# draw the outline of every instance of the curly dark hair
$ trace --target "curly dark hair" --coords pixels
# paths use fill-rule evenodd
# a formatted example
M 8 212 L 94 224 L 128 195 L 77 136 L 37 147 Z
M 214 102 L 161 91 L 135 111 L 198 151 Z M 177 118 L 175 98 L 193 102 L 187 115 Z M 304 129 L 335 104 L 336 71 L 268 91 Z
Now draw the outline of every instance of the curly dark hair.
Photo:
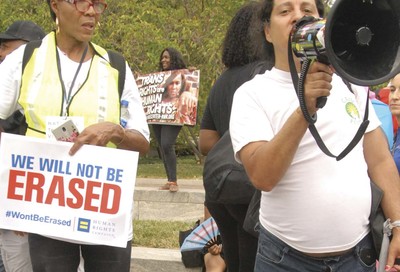
M 261 4 L 260 15 L 259 13 L 260 18 L 264 24 L 269 22 L 274 4 L 274 0 L 264 0 Z M 273 45 L 267 41 L 266 41 L 264 33 L 263 32 L 264 37 L 265 45 L 269 60 L 270 59 L 274 64 L 275 60 Z M 324 17 L 325 8 L 323 0 L 315 0 L 316 5 L 318 12 L 318 13 L 321 18 Z
M 264 39 L 263 28 L 263 24 L 259 16 L 261 7 L 259 2 L 251 1 L 240 8 L 232 19 L 230 23 L 223 42 L 222 55 L 222 63 L 228 68 L 245 65 L 251 62 L 259 60 L 263 60 L 267 57 Z
M 162 71 L 174 70 L 181 69 L 185 69 L 187 68 L 181 53 L 176 49 L 171 47 L 169 47 L 162 50 L 162 51 L 159 58 L 159 70 Z M 161 61 L 162 60 L 162 56 L 165 51 L 166 51 L 169 53 L 170 57 L 170 66 L 168 69 L 164 70 L 163 69 Z

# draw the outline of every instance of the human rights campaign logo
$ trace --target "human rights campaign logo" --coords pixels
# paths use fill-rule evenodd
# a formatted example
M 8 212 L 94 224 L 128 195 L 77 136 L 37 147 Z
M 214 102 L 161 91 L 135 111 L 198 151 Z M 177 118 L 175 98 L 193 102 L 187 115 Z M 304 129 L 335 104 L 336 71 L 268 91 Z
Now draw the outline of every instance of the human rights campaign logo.
M 90 232 L 90 225 L 91 221 L 88 219 L 83 218 L 79 218 L 78 221 L 78 225 L 77 230 L 83 232 Z

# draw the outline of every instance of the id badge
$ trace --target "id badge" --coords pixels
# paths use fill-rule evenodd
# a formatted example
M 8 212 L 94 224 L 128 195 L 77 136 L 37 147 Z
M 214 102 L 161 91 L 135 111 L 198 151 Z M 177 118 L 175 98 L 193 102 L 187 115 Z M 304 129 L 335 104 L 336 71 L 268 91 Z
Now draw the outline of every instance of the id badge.
M 61 141 L 65 141 L 72 142 L 79 134 L 79 132 L 83 131 L 84 127 L 84 121 L 83 117 L 63 117 L 56 116 L 52 117 L 46 117 L 46 138 Z

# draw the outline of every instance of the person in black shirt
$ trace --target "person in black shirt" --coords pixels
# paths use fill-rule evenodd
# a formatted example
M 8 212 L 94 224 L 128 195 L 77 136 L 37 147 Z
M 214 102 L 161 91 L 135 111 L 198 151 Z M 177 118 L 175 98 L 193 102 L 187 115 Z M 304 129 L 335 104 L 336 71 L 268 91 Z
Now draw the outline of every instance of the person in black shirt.
M 257 16 L 260 8 L 258 2 L 251 2 L 242 7 L 232 19 L 224 39 L 223 45 L 222 60 L 226 69 L 216 81 L 209 94 L 201 123 L 199 144 L 201 153 L 206 156 L 219 139 L 229 128 L 230 115 L 233 97 L 237 88 L 250 79 L 257 73 L 261 73 L 270 68 L 271 64 L 266 61 L 266 54 L 264 45 L 261 19 Z M 221 203 L 205 202 L 206 206 L 218 225 L 221 234 L 225 261 L 229 271 L 253 271 L 257 247 L 257 238 L 244 230 L 243 225 L 250 199 L 245 203 Z

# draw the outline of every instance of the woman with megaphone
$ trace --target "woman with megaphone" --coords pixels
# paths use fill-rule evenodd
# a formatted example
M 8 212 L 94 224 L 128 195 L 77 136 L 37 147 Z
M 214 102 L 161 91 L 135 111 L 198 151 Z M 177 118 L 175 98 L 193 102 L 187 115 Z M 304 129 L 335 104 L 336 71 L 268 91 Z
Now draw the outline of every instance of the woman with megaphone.
M 265 41 L 274 62 L 274 67 L 242 85 L 235 93 L 230 122 L 230 131 L 236 159 L 242 163 L 254 186 L 262 191 L 260 210 L 260 231 L 257 257 L 254 271 L 294 272 L 349 271 L 376 272 L 377 249 L 374 243 L 370 228 L 371 202 L 371 180 L 384 192 L 381 204 L 384 214 L 395 225 L 400 221 L 400 181 L 396 166 L 389 151 L 378 119 L 368 100 L 365 88 L 345 83 L 329 65 L 316 61 L 312 62 L 304 79 L 304 102 L 310 115 L 318 114 L 318 118 L 313 125 L 318 130 L 322 140 L 334 154 L 346 149 L 350 150 L 342 158 L 327 156 L 320 148 L 309 129 L 310 125 L 301 109 L 289 67 L 289 58 L 288 41 L 296 22 L 304 16 L 323 17 L 324 7 L 322 0 L 263 0 L 262 16 L 265 23 L 264 27 Z M 394 259 L 400 255 L 400 229 L 394 227 L 385 265 L 386 272 L 393 267 L 400 270 Z M 325 105 L 322 109 L 316 106 L 317 99 L 322 96 L 328 97 Z M 361 131 L 360 141 L 348 147 L 357 131 Z M 293 55 L 297 73 L 301 72 L 301 60 Z M 363 120 L 364 114 L 369 107 L 368 120 Z M 366 123 L 362 130 L 358 128 Z

